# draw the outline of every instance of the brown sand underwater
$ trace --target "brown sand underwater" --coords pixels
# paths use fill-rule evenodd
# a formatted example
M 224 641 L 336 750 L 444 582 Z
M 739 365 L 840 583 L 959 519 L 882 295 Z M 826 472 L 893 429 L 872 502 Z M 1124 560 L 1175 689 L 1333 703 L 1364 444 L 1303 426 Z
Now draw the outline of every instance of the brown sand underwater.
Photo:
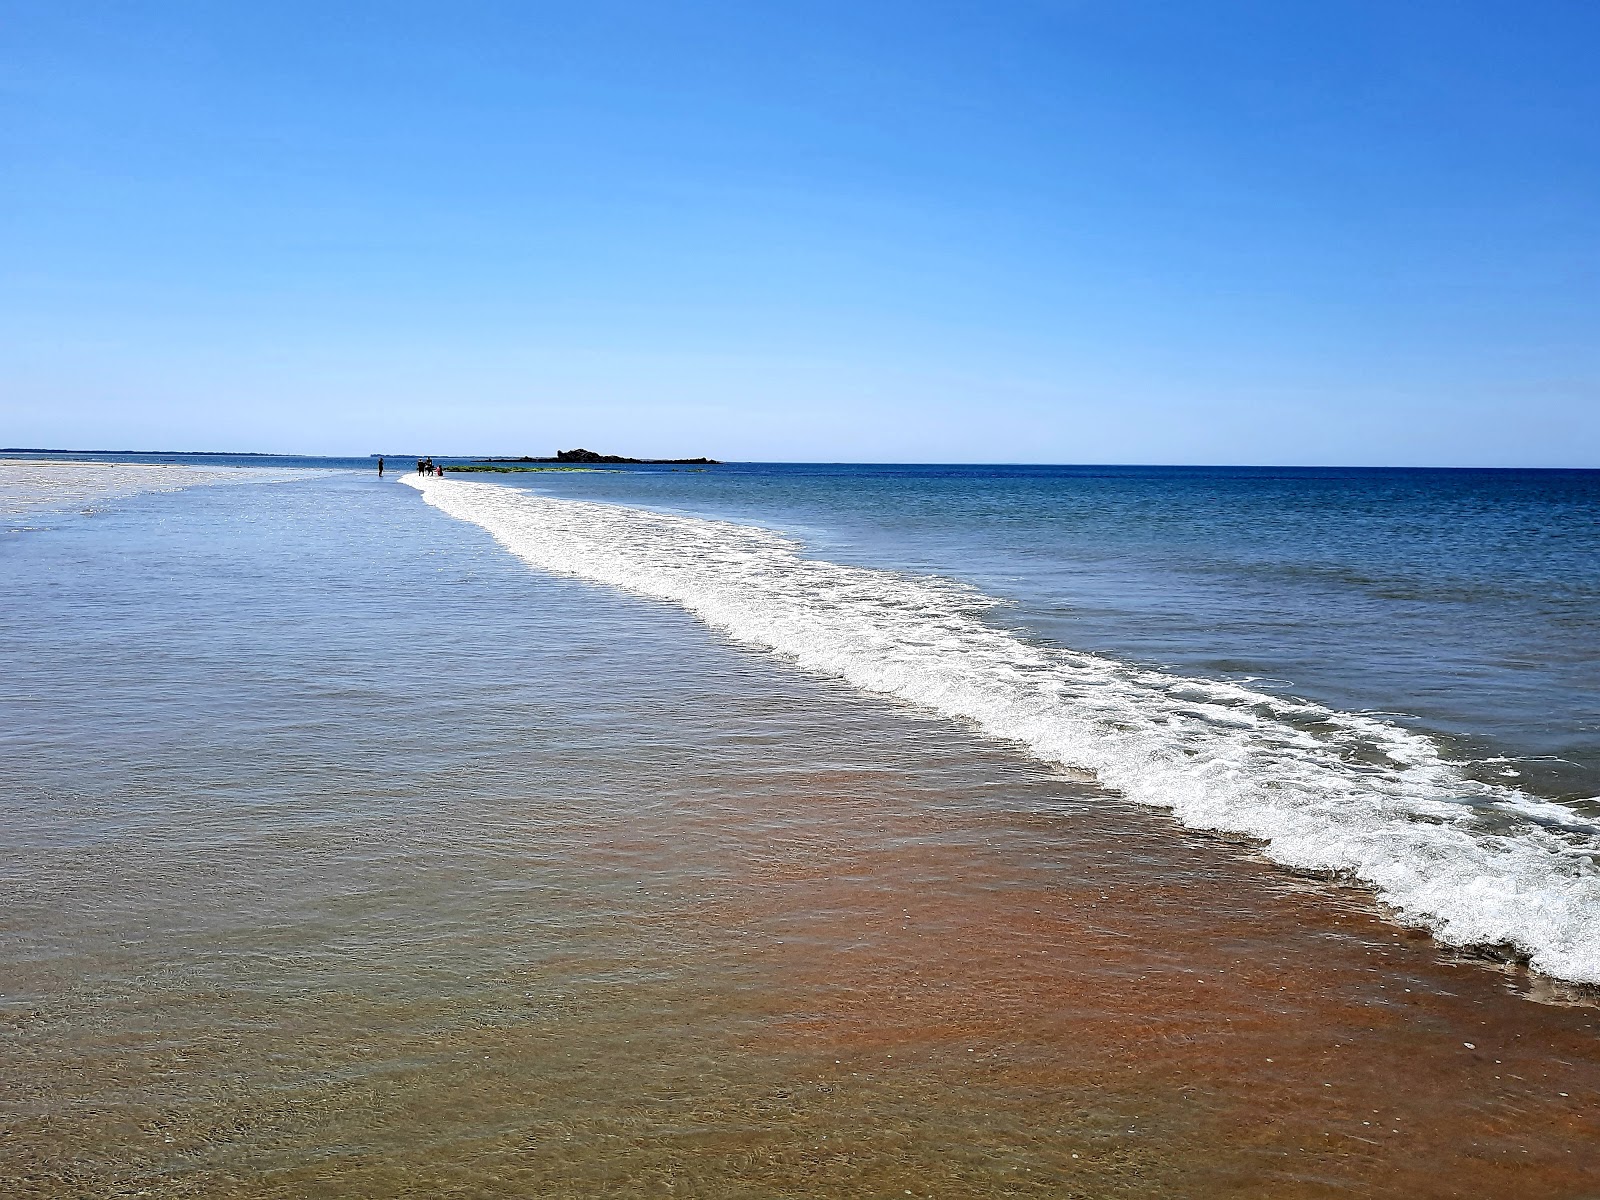
M 838 777 L 718 780 L 697 817 L 588 826 L 552 889 L 544 852 L 522 853 L 519 834 L 549 836 L 517 812 L 473 848 L 430 846 L 422 829 L 354 895 L 325 900 L 328 938 L 372 926 L 371 975 L 315 946 L 234 931 L 290 975 L 249 993 L 183 963 L 187 904 L 204 881 L 167 876 L 178 909 L 139 946 L 96 946 L 99 980 L 74 980 L 40 960 L 20 980 L 41 1002 L 11 1019 L 1 1165 L 10 1195 L 383 1196 L 484 1195 L 1582 1196 L 1599 1186 L 1595 1009 L 1530 1002 L 1527 981 L 1474 962 L 1459 962 L 1379 919 L 1363 904 L 1065 782 L 1018 781 L 1051 812 L 984 814 L 907 789 L 888 771 Z M 453 908 L 449 929 L 395 930 L 436 905 Z M 544 928 L 520 927 L 534 891 Z M 411 966 L 386 961 L 398 941 Z

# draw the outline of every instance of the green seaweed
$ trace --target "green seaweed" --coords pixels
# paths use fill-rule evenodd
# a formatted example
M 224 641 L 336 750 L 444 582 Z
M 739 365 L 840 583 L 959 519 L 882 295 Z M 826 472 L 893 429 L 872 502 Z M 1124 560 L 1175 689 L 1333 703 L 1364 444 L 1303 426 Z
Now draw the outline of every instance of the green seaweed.
M 487 465 L 445 465 L 446 474 L 465 473 L 480 473 L 484 472 L 503 473 L 552 471 L 561 472 L 586 472 L 619 473 L 614 471 L 605 471 L 601 468 L 565 466 L 509 466 Z

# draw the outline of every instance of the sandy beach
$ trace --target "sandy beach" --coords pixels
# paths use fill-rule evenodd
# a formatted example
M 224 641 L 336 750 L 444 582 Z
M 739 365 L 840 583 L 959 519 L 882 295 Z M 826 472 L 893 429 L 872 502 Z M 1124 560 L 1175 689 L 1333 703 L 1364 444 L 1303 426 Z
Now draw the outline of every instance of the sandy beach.
M 108 501 L 145 493 L 232 482 L 258 482 L 265 477 L 281 480 L 289 477 L 266 468 L 236 467 L 210 467 L 152 463 L 0 458 L 0 514 L 15 516 L 32 511 L 86 509 Z

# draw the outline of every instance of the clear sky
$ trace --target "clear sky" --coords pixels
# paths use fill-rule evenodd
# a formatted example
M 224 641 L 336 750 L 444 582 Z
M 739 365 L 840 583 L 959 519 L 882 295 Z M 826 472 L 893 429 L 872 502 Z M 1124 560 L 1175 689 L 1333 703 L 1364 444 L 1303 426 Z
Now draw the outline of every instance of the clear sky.
M 915 0 L 648 2 L 7 0 L 0 27 L 0 445 L 312 452 L 543 453 L 580 444 L 606 452 L 771 460 L 1600 465 L 1600 4 L 1466 0 Z

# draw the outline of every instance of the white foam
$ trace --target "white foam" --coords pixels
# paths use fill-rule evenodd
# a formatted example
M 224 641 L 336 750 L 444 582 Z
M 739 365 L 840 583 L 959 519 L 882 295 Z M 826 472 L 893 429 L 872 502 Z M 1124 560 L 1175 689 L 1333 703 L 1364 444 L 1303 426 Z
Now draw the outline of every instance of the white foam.
M 1600 983 L 1600 836 L 1572 822 L 1574 812 L 1509 788 L 1470 780 L 1427 738 L 1370 715 L 1343 713 L 1228 682 L 1189 679 L 1136 668 L 1105 658 L 1032 644 L 982 618 L 998 602 L 958 583 L 805 558 L 797 542 L 760 528 L 544 496 L 493 484 L 410 476 L 403 479 L 449 515 L 480 525 L 530 565 L 676 603 L 730 637 L 874 692 L 899 697 L 975 723 L 988 734 L 1022 743 L 1040 759 L 1086 770 L 1133 800 L 1170 809 L 1184 824 L 1258 837 L 1271 858 L 1289 866 L 1339 872 L 1373 885 L 1404 919 L 1426 925 L 1449 944 L 1512 944 L 1548 975 Z M 1533 817 L 1491 825 L 1482 818 L 1485 808 Z

